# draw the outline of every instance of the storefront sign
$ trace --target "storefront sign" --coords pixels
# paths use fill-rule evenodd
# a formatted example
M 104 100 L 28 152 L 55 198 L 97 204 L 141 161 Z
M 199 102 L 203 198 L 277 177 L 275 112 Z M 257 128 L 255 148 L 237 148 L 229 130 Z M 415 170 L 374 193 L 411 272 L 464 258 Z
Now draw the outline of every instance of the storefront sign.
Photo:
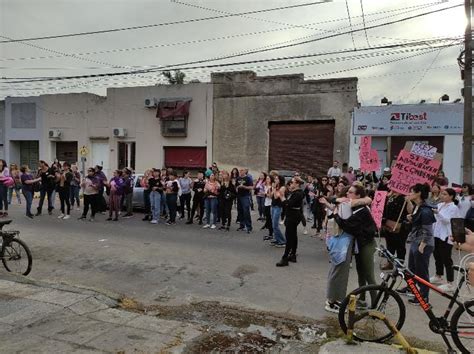
M 434 135 L 463 134 L 463 105 L 459 104 L 421 104 L 417 105 L 394 105 L 379 107 L 363 107 L 355 109 L 353 117 L 353 135 L 387 136 L 408 135 L 414 136 L 419 135 Z
M 383 214 L 387 192 L 385 191 L 376 191 L 372 202 L 371 209 L 371 213 L 374 220 L 378 229 L 381 229 Z
M 431 159 L 417 155 L 407 150 L 401 150 L 395 164 L 392 168 L 392 176 L 390 180 L 389 185 L 392 191 L 400 193 L 404 195 L 409 195 L 411 187 L 418 183 L 422 184 L 427 183 L 431 186 L 441 166 L 441 161 L 438 159 Z

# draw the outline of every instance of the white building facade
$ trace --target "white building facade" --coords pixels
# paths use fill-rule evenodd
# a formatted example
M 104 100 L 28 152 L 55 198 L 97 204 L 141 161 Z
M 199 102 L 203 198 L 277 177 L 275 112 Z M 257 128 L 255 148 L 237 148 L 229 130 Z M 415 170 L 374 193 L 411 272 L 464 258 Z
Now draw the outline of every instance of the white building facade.
M 372 148 L 378 151 L 379 160 L 381 161 L 379 175 L 385 167 L 390 167 L 400 151 L 408 141 L 420 141 L 436 147 L 438 152 L 443 153 L 443 163 L 442 168 L 451 183 L 462 184 L 462 154 L 463 132 L 463 105 L 451 103 L 445 104 L 393 105 L 355 108 L 352 120 L 350 159 L 349 164 L 355 168 L 359 168 L 359 148 L 361 136 L 372 136 Z
M 183 85 L 160 85 L 147 87 L 109 88 L 105 97 L 87 93 L 44 95 L 36 97 L 6 97 L 5 102 L 5 127 L 4 156 L 8 163 L 27 164 L 32 168 L 36 167 L 39 159 L 50 162 L 56 159 L 72 163 L 84 161 L 85 166 L 102 165 L 109 176 L 115 168 L 131 167 L 140 173 L 151 167 L 174 167 L 180 169 L 201 169 L 210 165 L 212 158 L 212 84 L 196 83 Z

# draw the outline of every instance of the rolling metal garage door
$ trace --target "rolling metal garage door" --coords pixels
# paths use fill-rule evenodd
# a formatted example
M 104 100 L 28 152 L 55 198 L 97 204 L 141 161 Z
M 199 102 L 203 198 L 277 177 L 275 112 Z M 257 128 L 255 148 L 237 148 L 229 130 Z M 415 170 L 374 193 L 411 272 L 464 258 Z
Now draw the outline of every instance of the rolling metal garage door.
M 269 134 L 270 138 L 269 147 L 269 170 L 292 170 L 307 174 L 319 176 L 326 175 L 328 169 L 332 166 L 333 156 L 334 134 L 334 121 L 307 121 L 303 122 L 270 122 L 269 127 Z

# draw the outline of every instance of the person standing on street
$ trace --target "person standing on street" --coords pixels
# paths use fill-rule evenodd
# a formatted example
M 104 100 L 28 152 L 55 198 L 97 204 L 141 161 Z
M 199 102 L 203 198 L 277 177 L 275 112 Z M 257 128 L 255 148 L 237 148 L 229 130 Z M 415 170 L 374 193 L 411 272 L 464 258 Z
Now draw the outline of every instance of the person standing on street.
M 122 217 L 127 218 L 133 217 L 133 189 L 134 181 L 131 170 L 127 168 L 126 168 L 124 169 L 123 169 L 124 191 L 124 199 L 126 211 L 126 214 Z
M 52 211 L 54 208 L 54 201 L 52 196 L 55 185 L 54 181 L 55 177 L 55 173 L 52 167 L 51 169 L 46 162 L 40 159 L 39 166 L 38 174 L 41 178 L 40 195 L 39 205 L 38 203 L 36 216 L 42 215 L 42 208 L 44 201 L 45 197 L 47 197 L 48 207 L 48 211 L 49 215 L 52 215 Z
M 31 219 L 33 219 L 33 215 L 31 211 L 32 201 L 33 201 L 34 187 L 33 187 L 35 183 L 39 183 L 41 181 L 41 177 L 34 178 L 29 169 L 27 165 L 23 165 L 20 169 L 21 174 L 20 178 L 21 180 L 22 192 L 25 198 L 26 204 L 26 216 Z
M 184 171 L 182 177 L 178 179 L 178 182 L 181 190 L 181 194 L 179 198 L 180 200 L 180 219 L 183 219 L 185 216 L 185 206 L 187 210 L 187 219 L 189 220 L 191 212 L 191 189 L 192 181 L 190 177 L 190 173 L 188 171 Z
M 99 185 L 97 205 L 98 210 L 97 211 L 101 213 L 106 214 L 105 213 L 107 209 L 107 205 L 106 201 L 104 197 L 104 189 L 105 185 L 107 182 L 107 178 L 104 172 L 102 171 L 103 167 L 99 165 L 96 165 L 95 168 L 96 177 L 100 183 Z
M 20 193 L 21 189 L 20 172 L 17 165 L 13 163 L 14 164 L 10 164 L 10 175 L 13 179 L 15 183 L 14 184 L 14 185 L 8 188 L 8 204 L 10 205 L 12 201 L 13 193 L 14 190 L 15 192 L 18 203 L 19 204 L 21 204 L 21 198 Z
M 89 209 L 91 209 L 91 216 L 89 221 L 95 221 L 95 215 L 97 211 L 97 202 L 98 192 L 100 184 L 100 181 L 96 178 L 95 173 L 95 169 L 91 167 L 87 171 L 87 176 L 83 180 L 81 184 L 83 191 L 84 195 L 83 212 L 79 220 L 86 220 Z
M 240 226 L 237 231 L 244 231 L 244 230 L 248 233 L 252 232 L 252 226 L 250 210 L 251 198 L 251 192 L 253 188 L 253 183 L 251 177 L 247 176 L 246 169 L 241 168 L 239 171 L 239 177 L 237 178 L 236 185 L 238 199 L 239 201 L 238 206 L 240 210 L 241 219 L 240 222 Z
M 148 188 L 150 197 L 151 213 L 151 224 L 158 224 L 160 219 L 161 213 L 161 205 L 162 205 L 161 201 L 163 197 L 163 185 L 161 179 L 161 173 L 159 169 L 155 168 L 152 171 L 152 176 L 148 180 Z
M 70 203 L 72 208 L 74 208 L 74 206 L 75 202 L 77 206 L 77 210 L 80 210 L 80 193 L 81 175 L 78 169 L 77 165 L 73 164 L 71 168 L 71 171 L 73 175 L 73 178 L 71 182 L 70 193 Z
M 289 189 L 290 193 L 287 200 L 283 195 L 282 201 L 286 208 L 285 224 L 286 228 L 285 232 L 286 244 L 284 253 L 280 261 L 275 265 L 278 267 L 288 266 L 290 261 L 296 263 L 297 260 L 296 255 L 298 241 L 297 236 L 297 226 L 301 221 L 302 211 L 302 207 L 305 196 L 303 191 L 300 189 L 303 182 L 297 175 L 291 179 Z
M 120 211 L 121 205 L 121 200 L 123 195 L 124 185 L 125 184 L 121 174 L 124 173 L 120 170 L 115 170 L 112 178 L 106 185 L 109 191 L 109 216 L 107 221 L 118 221 L 118 216 Z M 115 212 L 115 216 L 113 219 L 112 217 Z
M 169 219 L 166 223 L 166 225 L 176 225 L 177 201 L 177 195 L 179 190 L 179 186 L 176 180 L 176 174 L 171 170 L 168 174 L 169 179 L 166 183 L 166 203 L 169 209 Z
M 192 209 L 191 214 L 186 224 L 193 224 L 193 219 L 196 212 L 199 207 L 199 225 L 202 225 L 202 223 L 204 212 L 204 188 L 206 183 L 204 180 L 204 175 L 202 172 L 198 172 L 197 178 L 192 184 L 192 189 L 194 193 Z
M 71 207 L 70 202 L 70 184 L 73 178 L 73 175 L 70 169 L 69 163 L 65 162 L 62 167 L 62 170 L 56 172 L 56 190 L 59 195 L 61 209 L 61 213 L 57 218 L 66 220 L 70 218 L 70 211 Z
M 328 177 L 340 177 L 341 175 L 341 170 L 339 167 L 339 162 L 334 160 L 333 165 L 328 171 L 327 174 Z

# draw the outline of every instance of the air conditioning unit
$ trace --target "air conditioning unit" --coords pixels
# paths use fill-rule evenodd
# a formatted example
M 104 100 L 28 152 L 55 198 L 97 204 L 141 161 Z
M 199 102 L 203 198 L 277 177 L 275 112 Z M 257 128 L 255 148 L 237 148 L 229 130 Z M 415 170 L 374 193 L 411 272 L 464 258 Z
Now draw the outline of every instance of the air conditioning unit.
M 57 129 L 50 129 L 48 133 L 49 138 L 60 138 L 61 136 L 61 130 Z
M 146 108 L 156 108 L 157 106 L 156 99 L 154 98 L 146 98 L 144 102 Z
M 113 128 L 113 136 L 116 137 L 125 137 L 127 136 L 127 132 L 126 129 L 122 128 Z

